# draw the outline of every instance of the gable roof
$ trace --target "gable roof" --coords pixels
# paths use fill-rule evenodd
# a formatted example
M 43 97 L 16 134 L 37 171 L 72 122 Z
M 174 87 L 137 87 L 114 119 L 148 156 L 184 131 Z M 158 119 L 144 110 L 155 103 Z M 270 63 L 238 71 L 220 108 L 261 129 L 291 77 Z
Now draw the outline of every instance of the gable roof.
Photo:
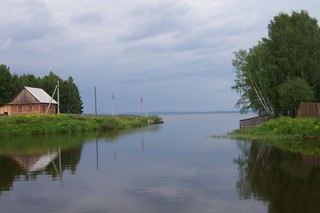
M 53 105 L 54 104 L 58 104 L 53 98 L 52 101 L 51 100 L 51 96 L 46 93 L 43 89 L 39 88 L 27 87 L 25 86 L 24 88 L 41 103 L 50 103 L 50 100 Z

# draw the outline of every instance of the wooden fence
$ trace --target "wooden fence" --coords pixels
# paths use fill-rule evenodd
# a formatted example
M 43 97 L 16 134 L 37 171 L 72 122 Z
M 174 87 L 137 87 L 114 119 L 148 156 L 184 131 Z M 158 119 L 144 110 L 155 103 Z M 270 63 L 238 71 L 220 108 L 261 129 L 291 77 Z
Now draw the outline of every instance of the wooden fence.
M 320 118 L 320 103 L 301 103 L 299 107 L 297 115 L 300 116 L 311 117 Z
M 240 120 L 240 129 L 252 128 L 272 119 L 273 119 L 273 116 L 269 115 L 264 115 L 266 116 L 260 116 L 246 119 Z

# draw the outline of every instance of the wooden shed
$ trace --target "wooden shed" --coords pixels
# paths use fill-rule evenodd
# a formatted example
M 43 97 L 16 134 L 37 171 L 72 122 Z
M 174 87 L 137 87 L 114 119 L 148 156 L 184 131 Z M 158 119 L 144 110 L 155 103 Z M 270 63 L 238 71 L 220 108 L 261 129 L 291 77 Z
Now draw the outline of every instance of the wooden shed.
M 57 112 L 58 103 L 47 94 L 43 89 L 39 88 L 28 87 L 24 87 L 9 103 L 3 106 L 0 106 L 0 114 L 5 115 L 10 115 L 33 114 L 37 114 L 46 113 L 47 110 L 50 104 L 50 107 L 48 111 L 48 114 L 56 114 Z
M 316 118 L 320 118 L 320 103 L 301 103 L 298 110 L 297 116 L 312 117 Z

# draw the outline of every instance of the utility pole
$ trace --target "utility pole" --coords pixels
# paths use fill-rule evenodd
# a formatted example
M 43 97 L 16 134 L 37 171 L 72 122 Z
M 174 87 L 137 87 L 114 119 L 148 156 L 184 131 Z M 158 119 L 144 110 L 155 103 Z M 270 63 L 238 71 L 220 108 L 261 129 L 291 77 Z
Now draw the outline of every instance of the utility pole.
M 141 107 L 141 116 L 143 116 L 143 111 L 146 117 L 147 116 L 148 116 L 146 109 L 143 102 L 143 98 L 141 97 L 140 97 Z
M 58 108 L 58 114 L 60 114 L 60 98 L 59 85 L 59 79 L 57 82 L 57 94 Z
M 47 115 L 49 111 L 52 103 L 53 98 L 57 90 L 59 86 L 59 80 L 58 83 L 55 88 L 52 97 L 51 95 L 51 99 L 48 106 L 46 110 L 46 113 Z M 58 109 L 57 113 L 59 114 L 59 95 L 58 96 Z M 59 90 L 58 93 L 59 94 Z
M 112 116 L 114 116 L 115 112 L 115 96 L 113 92 L 112 94 Z
M 96 87 L 94 87 L 94 91 L 95 105 L 95 115 L 97 115 L 97 105 L 96 92 Z
M 143 114 L 143 99 L 144 98 L 140 97 L 141 107 L 141 117 Z

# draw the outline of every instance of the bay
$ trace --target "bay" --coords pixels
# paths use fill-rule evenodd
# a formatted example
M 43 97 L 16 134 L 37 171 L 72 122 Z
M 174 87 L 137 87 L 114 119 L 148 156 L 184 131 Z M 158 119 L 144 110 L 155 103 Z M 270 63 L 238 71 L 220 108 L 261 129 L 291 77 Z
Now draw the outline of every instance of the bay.
M 305 156 L 298 154 L 285 152 L 275 148 L 253 143 L 228 139 L 212 139 L 211 135 L 221 135 L 238 128 L 238 120 L 247 117 L 234 113 L 228 114 L 170 115 L 162 116 L 165 123 L 161 125 L 151 125 L 145 128 L 102 134 L 52 135 L 35 137 L 1 138 L 0 145 L 0 212 L 171 212 L 320 212 L 320 193 L 318 189 L 320 180 L 320 158 L 316 156 Z

